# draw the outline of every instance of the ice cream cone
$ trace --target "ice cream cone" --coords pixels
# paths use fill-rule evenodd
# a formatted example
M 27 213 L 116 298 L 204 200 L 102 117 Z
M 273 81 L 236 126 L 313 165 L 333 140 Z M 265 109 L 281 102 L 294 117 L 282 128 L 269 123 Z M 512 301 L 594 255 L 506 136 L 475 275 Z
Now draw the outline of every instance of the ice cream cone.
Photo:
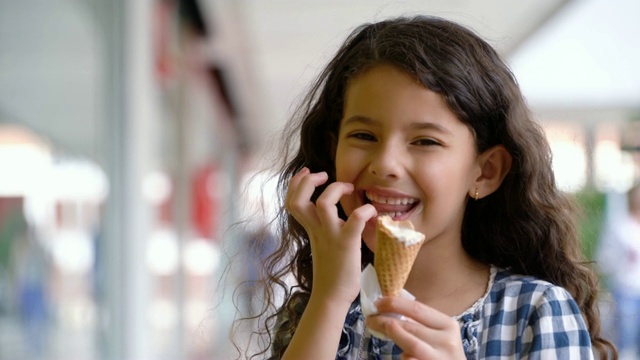
M 376 236 L 376 250 L 374 260 L 374 265 L 383 296 L 398 296 L 403 289 L 416 257 L 425 239 L 424 235 L 414 230 L 411 222 L 407 220 L 398 222 L 394 221 L 388 216 L 381 216 L 377 219 Z

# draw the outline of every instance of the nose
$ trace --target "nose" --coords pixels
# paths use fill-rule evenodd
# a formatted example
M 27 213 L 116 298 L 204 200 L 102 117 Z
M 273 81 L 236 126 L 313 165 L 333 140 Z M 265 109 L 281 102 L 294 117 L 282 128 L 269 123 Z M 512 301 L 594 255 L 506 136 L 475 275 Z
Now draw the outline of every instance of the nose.
M 394 179 L 399 177 L 402 171 L 403 166 L 402 165 L 403 159 L 406 157 L 398 147 L 390 144 L 381 144 L 377 151 L 373 152 L 371 156 L 368 169 L 370 174 L 383 179 Z

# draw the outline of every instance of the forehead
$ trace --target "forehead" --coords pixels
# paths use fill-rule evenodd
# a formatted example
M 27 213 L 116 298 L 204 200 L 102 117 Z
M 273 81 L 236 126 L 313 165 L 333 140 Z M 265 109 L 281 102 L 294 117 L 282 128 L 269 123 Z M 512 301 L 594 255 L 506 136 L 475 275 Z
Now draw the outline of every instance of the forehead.
M 372 119 L 376 121 L 389 120 L 397 121 L 401 120 L 422 121 L 429 121 L 446 120 L 461 123 L 440 94 L 430 90 L 408 73 L 390 65 L 380 65 L 372 68 L 355 77 L 348 83 L 345 93 L 345 98 L 343 112 L 343 119 L 355 116 Z
M 424 84 L 419 81 L 417 77 L 413 75 L 409 72 L 393 64 L 379 63 L 366 67 L 349 78 L 346 84 L 345 94 L 354 89 L 354 88 L 369 87 L 376 82 L 387 81 L 390 79 L 401 80 L 408 84 L 425 89 L 429 89 Z

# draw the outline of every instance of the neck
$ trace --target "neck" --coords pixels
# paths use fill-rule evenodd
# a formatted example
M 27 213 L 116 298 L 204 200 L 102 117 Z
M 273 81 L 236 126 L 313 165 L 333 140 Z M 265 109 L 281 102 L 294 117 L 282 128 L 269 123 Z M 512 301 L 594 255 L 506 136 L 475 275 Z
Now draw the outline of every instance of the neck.
M 442 312 L 451 316 L 457 315 L 463 312 L 476 302 L 486 291 L 489 275 L 489 266 L 472 258 L 462 249 L 461 245 L 453 248 L 445 243 L 441 245 L 434 241 L 433 243 L 428 242 L 420 251 L 407 281 L 405 288 L 415 296 L 417 300 Z

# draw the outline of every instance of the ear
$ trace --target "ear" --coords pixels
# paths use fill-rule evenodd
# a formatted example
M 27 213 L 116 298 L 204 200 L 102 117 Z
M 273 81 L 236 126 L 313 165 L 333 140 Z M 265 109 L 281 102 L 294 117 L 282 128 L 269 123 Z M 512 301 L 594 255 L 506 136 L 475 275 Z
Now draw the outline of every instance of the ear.
M 498 189 L 511 168 L 512 158 L 510 154 L 503 145 L 497 145 L 487 150 L 478 157 L 478 163 L 481 173 L 475 180 L 473 187 L 470 191 L 470 197 L 479 199 L 489 195 Z

